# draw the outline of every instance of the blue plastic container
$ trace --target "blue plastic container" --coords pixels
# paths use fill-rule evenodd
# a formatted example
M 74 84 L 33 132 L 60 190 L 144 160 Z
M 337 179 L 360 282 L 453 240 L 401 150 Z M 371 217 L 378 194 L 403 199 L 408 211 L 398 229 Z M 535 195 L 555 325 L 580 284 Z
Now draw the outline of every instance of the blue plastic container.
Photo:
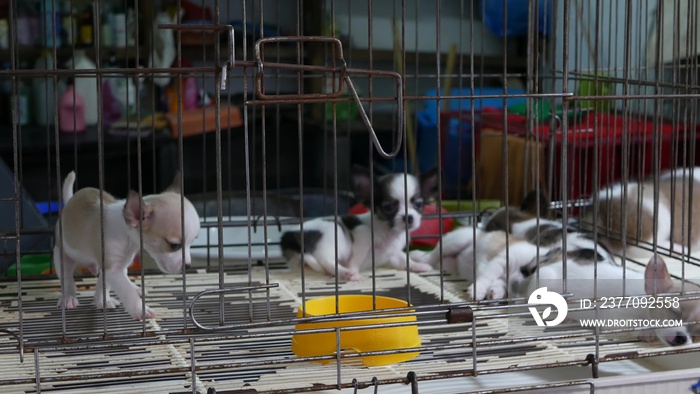
M 471 121 L 461 121 L 457 119 L 450 119 L 446 127 L 445 145 L 442 149 L 445 165 L 443 171 L 446 177 L 443 187 L 444 190 L 455 190 L 471 180 L 471 165 L 472 161 L 471 152 L 472 136 Z M 416 114 L 417 118 L 416 133 L 417 154 L 421 171 L 426 171 L 439 165 L 438 160 L 438 149 L 440 142 L 438 131 L 438 100 L 426 100 L 424 104 L 424 108 Z M 526 99 L 522 97 L 510 98 L 480 98 L 481 95 L 503 95 L 503 88 L 498 87 L 476 88 L 473 94 L 469 88 L 451 88 L 451 95 L 473 95 L 474 99 L 453 99 L 449 101 L 449 109 L 445 108 L 444 101 L 441 101 L 442 110 L 470 112 L 473 105 L 476 114 L 483 108 L 501 109 L 516 104 L 525 103 Z M 524 94 L 524 89 L 507 89 L 507 95 Z M 395 170 L 399 171 L 403 170 L 403 160 L 395 160 Z M 425 96 L 436 96 L 437 89 L 426 91 Z M 459 171 L 457 163 L 462 163 Z M 462 176 L 456 176 L 460 170 Z M 475 122 L 479 122 L 477 117 Z
M 499 37 L 507 36 L 510 37 L 527 36 L 530 28 L 529 12 L 530 0 L 482 0 L 482 15 L 485 26 L 490 32 Z M 537 4 L 538 8 L 538 31 L 545 35 L 549 35 L 551 27 L 551 23 L 553 15 L 553 4 L 552 0 L 539 0 Z M 504 26 L 504 14 L 506 18 L 506 23 Z
M 49 201 L 47 202 L 36 202 L 35 204 L 38 211 L 43 215 L 49 214 L 50 213 L 54 213 L 59 211 L 59 205 L 58 201 Z

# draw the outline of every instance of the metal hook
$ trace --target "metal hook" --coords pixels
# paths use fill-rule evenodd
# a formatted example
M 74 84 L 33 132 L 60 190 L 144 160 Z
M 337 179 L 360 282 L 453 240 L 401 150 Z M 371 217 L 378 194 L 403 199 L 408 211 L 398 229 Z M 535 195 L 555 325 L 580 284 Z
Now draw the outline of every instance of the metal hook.
M 595 355 L 591 353 L 586 356 L 586 361 L 591 365 L 592 369 L 592 376 L 593 378 L 597 378 L 599 377 L 599 373 L 598 364 L 599 366 L 598 360 Z
M 256 74 L 260 75 L 264 74 L 264 66 L 262 60 L 258 59 L 257 58 L 255 62 L 256 68 Z
M 386 159 L 391 159 L 396 157 L 401 147 L 404 131 L 404 115 L 402 87 L 400 76 L 397 76 L 397 82 L 398 128 L 397 137 L 395 143 L 394 149 L 391 153 L 387 153 L 382 146 L 368 116 L 363 107 L 357 91 L 348 74 L 346 74 L 345 79 L 350 95 L 355 103 L 361 116 L 362 120 L 370 134 L 373 143 L 379 155 Z
M 228 39 L 229 59 L 227 64 L 232 68 L 235 66 L 235 31 L 233 27 L 234 26 L 228 25 L 227 26 L 229 30 L 228 35 Z
M 227 72 L 229 63 L 228 62 L 222 66 L 220 72 L 220 90 L 224 92 L 227 88 Z
M 553 117 L 555 124 L 555 130 L 560 133 L 563 127 L 563 122 L 562 118 L 558 115 L 554 115 Z
M 416 373 L 414 371 L 410 371 L 407 375 L 407 379 L 411 386 L 411 393 L 414 394 L 418 394 L 418 382 Z
M 377 394 L 378 392 L 379 385 L 379 381 L 377 377 L 373 377 L 371 381 L 374 386 L 374 394 Z
M 342 44 L 339 39 L 333 37 L 317 36 L 298 36 L 296 37 L 268 37 L 259 39 L 255 44 L 255 62 L 256 68 L 255 81 L 256 95 L 259 99 L 268 101 L 279 100 L 287 101 L 292 100 L 305 100 L 319 102 L 325 100 L 339 98 L 343 92 L 343 82 L 347 85 L 349 94 L 356 105 L 362 120 L 370 134 L 373 143 L 380 156 L 386 159 L 391 159 L 397 156 L 401 148 L 405 125 L 405 120 L 403 90 L 403 80 L 400 74 L 393 72 L 379 72 L 375 70 L 363 70 L 349 69 L 343 55 Z M 328 69 L 321 69 L 317 71 L 332 72 L 334 76 L 338 73 L 338 88 L 328 93 L 290 94 L 266 94 L 263 87 L 264 74 L 262 49 L 265 44 L 271 43 L 302 42 L 330 43 L 333 47 L 333 53 L 337 56 L 333 59 L 341 66 Z M 396 82 L 397 96 L 398 130 L 394 147 L 391 152 L 387 152 L 382 146 L 366 112 L 356 89 L 349 74 L 372 75 L 380 75 L 395 78 Z M 283 65 L 272 63 L 270 67 L 302 71 L 316 69 L 305 65 Z
M 258 215 L 253 218 L 252 225 L 253 233 L 257 233 L 257 228 L 258 222 L 263 215 Z
M 220 77 L 220 87 L 223 92 L 227 89 L 227 69 L 235 67 L 235 32 L 233 26 L 227 25 L 229 29 L 228 36 L 228 45 L 229 59 L 222 67 Z
M 0 327 L 0 332 L 5 333 L 11 336 L 16 340 L 17 340 L 20 353 L 20 362 L 23 363 L 24 359 L 23 355 L 24 351 L 24 345 L 17 334 L 7 329 L 1 329 Z
M 232 25 L 200 25 L 178 24 L 159 24 L 158 29 L 166 29 L 182 31 L 221 31 L 228 30 L 228 61 L 221 67 L 220 84 L 221 90 L 226 90 L 227 86 L 227 72 L 228 68 L 233 68 L 235 65 L 235 31 Z
M 275 225 L 276 225 L 279 232 L 283 231 L 282 230 L 282 224 L 279 215 L 275 214 L 272 215 Z M 252 227 L 253 225 L 253 232 L 257 232 L 257 226 L 260 219 L 263 218 L 263 215 L 257 215 L 253 220 Z
M 352 385 L 354 389 L 354 394 L 357 394 L 358 390 L 358 382 L 356 378 L 353 378 L 352 381 Z

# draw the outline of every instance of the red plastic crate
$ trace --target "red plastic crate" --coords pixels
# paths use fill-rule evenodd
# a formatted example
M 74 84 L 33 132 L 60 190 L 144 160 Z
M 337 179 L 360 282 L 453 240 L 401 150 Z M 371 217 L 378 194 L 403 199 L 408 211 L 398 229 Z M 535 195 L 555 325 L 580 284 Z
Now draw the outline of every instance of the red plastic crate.
M 566 162 L 567 196 L 569 200 L 590 196 L 597 178 L 599 188 L 622 179 L 622 157 L 628 157 L 629 178 L 637 178 L 651 175 L 654 169 L 654 138 L 659 135 L 659 148 L 657 153 L 661 169 L 667 169 L 684 163 L 673 163 L 673 143 L 680 149 L 689 149 L 690 133 L 683 129 L 683 125 L 675 126 L 669 123 L 655 125 L 652 121 L 636 118 L 629 118 L 625 121 L 622 116 L 611 114 L 588 113 L 569 123 L 566 139 Z M 564 154 L 564 135 L 560 128 L 552 137 L 548 124 L 537 124 L 532 131 L 532 137 L 547 145 L 548 159 L 554 149 L 553 189 L 550 193 L 550 198 L 555 201 L 561 200 L 562 158 Z M 508 134 L 525 135 L 527 119 L 521 115 L 505 114 Z M 480 124 L 482 129 L 504 130 L 503 112 L 491 112 L 486 116 L 482 114 Z M 627 152 L 624 156 L 623 140 L 627 130 Z M 595 161 L 599 162 L 597 176 L 594 180 Z M 550 144 L 553 137 L 554 145 Z

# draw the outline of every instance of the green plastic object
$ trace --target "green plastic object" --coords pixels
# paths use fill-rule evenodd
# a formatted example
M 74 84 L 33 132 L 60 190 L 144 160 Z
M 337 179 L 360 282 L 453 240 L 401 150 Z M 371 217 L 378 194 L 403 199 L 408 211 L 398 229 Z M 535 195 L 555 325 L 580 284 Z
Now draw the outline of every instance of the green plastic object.
M 594 75 L 587 75 L 577 82 L 576 95 L 579 96 L 594 96 L 598 97 L 605 96 L 614 95 L 615 91 L 614 83 L 601 80 L 606 78 L 607 74 L 601 72 L 598 74 L 600 79 L 596 80 Z M 580 102 L 582 110 L 590 110 L 595 109 L 599 111 L 608 111 L 614 107 L 614 100 L 606 100 L 595 98 L 597 99 L 585 100 L 581 100 Z
M 355 102 L 351 101 L 346 102 L 337 102 L 335 111 L 336 119 L 337 121 L 341 121 L 355 119 L 358 114 L 358 110 Z M 333 103 L 325 103 L 325 117 L 326 121 L 333 121 Z M 348 99 L 351 97 L 346 93 L 342 93 L 340 97 Z
M 35 255 L 28 255 L 22 256 L 21 261 L 22 276 L 48 275 L 52 273 L 51 259 L 49 254 L 37 254 Z M 8 277 L 17 277 L 17 264 L 13 264 L 9 266 L 5 275 Z

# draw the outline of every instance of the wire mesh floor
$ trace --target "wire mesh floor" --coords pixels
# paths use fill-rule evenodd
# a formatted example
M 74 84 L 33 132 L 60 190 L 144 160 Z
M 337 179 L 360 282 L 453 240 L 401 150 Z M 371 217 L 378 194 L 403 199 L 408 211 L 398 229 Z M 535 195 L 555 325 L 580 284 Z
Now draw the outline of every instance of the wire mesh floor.
M 37 379 L 41 379 L 41 391 L 70 392 L 124 392 L 128 391 L 170 393 L 193 392 L 206 392 L 207 388 L 253 392 L 299 389 L 310 390 L 358 380 L 368 384 L 374 376 L 380 380 L 404 379 L 411 370 L 419 376 L 441 377 L 478 370 L 479 374 L 559 365 L 585 365 L 588 355 L 594 352 L 593 333 L 569 325 L 556 327 L 567 336 L 542 340 L 532 319 L 503 319 L 485 312 L 477 312 L 476 332 L 477 354 L 472 353 L 472 324 L 433 324 L 419 320 L 419 330 L 425 350 L 415 359 L 399 364 L 380 367 L 367 367 L 345 362 L 339 370 L 335 363 L 299 362 L 291 350 L 292 325 L 258 326 L 226 331 L 196 331 L 187 316 L 187 327 L 183 327 L 182 277 L 150 274 L 145 280 L 148 304 L 158 316 L 146 322 L 146 336 L 133 337 L 142 329 L 142 323 L 130 319 L 123 309 L 112 310 L 104 314 L 94 308 L 92 297 L 96 278 L 83 278 L 78 281 L 80 307 L 66 312 L 67 338 L 87 338 L 80 342 L 62 340 L 62 312 L 55 307 L 60 288 L 58 280 L 23 281 L 22 288 L 23 333 L 27 348 L 24 362 L 20 363 L 15 340 L 8 336 L 0 336 L 0 391 L 35 392 Z M 271 269 L 271 281 L 280 285 L 269 290 L 269 302 L 265 292 L 239 294 L 225 297 L 225 318 L 227 323 L 247 322 L 251 310 L 255 321 L 265 321 L 268 315 L 275 321 L 293 318 L 301 302 L 302 284 L 297 273 Z M 446 304 L 464 302 L 465 282 L 433 272 L 421 275 L 411 274 L 408 287 L 406 272 L 383 270 L 376 275 L 377 294 L 405 299 L 409 290 L 413 305 L 436 305 L 442 296 Z M 599 361 L 614 360 L 624 355 L 632 358 L 665 353 L 671 350 L 658 343 L 642 343 L 632 337 L 613 340 L 600 338 Z M 16 282 L 0 283 L 0 326 L 17 330 L 19 318 Z M 188 299 L 203 290 L 217 288 L 220 275 L 200 270 L 185 277 Z M 335 281 L 331 278 L 310 273 L 305 278 L 305 296 L 311 298 L 335 293 Z M 203 300 L 194 313 L 200 323 L 215 325 L 219 322 L 218 298 Z M 372 293 L 370 280 L 352 283 L 341 283 L 337 293 Z M 248 284 L 248 273 L 230 272 L 223 275 L 226 287 Z M 251 273 L 252 280 L 265 283 L 265 270 L 256 266 Z M 103 337 L 105 320 L 108 327 L 107 338 Z M 700 344 L 694 344 L 683 350 L 697 349 Z M 192 380 L 192 358 L 196 369 Z

